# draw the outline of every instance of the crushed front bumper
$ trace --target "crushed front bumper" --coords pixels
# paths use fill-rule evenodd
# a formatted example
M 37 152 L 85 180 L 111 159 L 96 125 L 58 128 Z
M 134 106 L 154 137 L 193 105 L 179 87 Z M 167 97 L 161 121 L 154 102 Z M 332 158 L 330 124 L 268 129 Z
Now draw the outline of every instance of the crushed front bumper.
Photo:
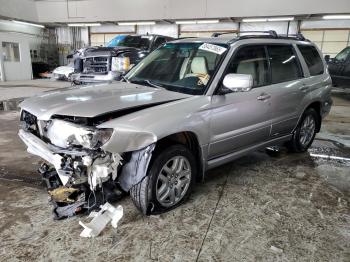
M 66 172 L 60 169 L 63 157 L 56 153 L 60 150 L 54 146 L 50 145 L 46 143 L 36 136 L 29 132 L 25 131 L 22 129 L 20 129 L 18 135 L 27 146 L 27 151 L 32 154 L 36 155 L 42 158 L 54 166 L 60 178 L 63 185 L 64 185 L 68 182 L 69 178 L 70 177 L 64 173 Z

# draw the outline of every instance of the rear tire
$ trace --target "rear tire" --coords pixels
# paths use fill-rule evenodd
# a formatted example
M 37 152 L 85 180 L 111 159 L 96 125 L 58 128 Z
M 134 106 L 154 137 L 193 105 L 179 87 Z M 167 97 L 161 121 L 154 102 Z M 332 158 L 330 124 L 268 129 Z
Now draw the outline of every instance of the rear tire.
M 130 190 L 130 195 L 134 204 L 144 215 L 148 215 L 162 213 L 170 210 L 182 204 L 189 196 L 193 186 L 197 172 L 196 164 L 194 156 L 188 148 L 182 145 L 173 145 L 155 155 L 154 159 L 151 163 L 147 174 L 140 183 L 133 186 Z
M 319 126 L 319 120 L 320 122 L 317 112 L 312 108 L 308 108 L 304 113 L 296 129 L 293 134 L 292 138 L 286 145 L 289 151 L 292 152 L 299 153 L 307 151 L 307 150 L 311 145 L 312 144 L 316 134 L 317 126 Z

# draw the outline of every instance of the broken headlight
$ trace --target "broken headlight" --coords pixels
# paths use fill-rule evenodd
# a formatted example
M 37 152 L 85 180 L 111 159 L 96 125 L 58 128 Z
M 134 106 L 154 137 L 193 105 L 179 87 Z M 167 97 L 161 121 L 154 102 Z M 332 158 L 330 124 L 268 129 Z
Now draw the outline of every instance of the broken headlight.
M 84 126 L 69 122 L 63 120 L 55 119 L 49 122 L 48 122 L 45 128 L 47 130 L 45 136 L 49 139 L 51 143 L 59 147 L 66 148 L 70 146 L 79 146 L 90 149 L 94 149 L 102 146 L 109 140 L 113 133 L 113 129 L 99 129 L 94 127 Z
M 75 136 L 76 143 L 77 141 L 82 147 L 90 149 L 94 149 L 100 147 L 106 143 L 110 138 L 113 132 L 113 129 L 91 129 L 81 128 L 81 130 L 73 136 Z M 74 140 L 72 144 L 76 144 Z

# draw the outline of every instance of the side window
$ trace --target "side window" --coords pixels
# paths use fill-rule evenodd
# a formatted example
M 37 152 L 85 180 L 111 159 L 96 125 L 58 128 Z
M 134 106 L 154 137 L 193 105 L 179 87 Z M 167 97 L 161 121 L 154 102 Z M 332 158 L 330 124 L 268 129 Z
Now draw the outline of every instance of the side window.
M 324 73 L 324 66 L 321 58 L 317 50 L 314 46 L 302 45 L 298 45 L 298 47 L 308 67 L 311 76 L 319 75 Z
M 300 66 L 294 51 L 293 47 L 289 45 L 269 45 L 267 47 L 269 56 L 271 72 L 271 80 L 272 84 L 289 81 L 297 79 L 302 77 Z
M 166 39 L 162 37 L 158 37 L 155 41 L 153 49 L 156 49 L 165 43 L 166 43 Z
M 243 74 L 247 74 L 252 75 L 253 79 L 253 87 L 256 87 L 266 85 L 268 82 L 268 63 L 266 55 L 264 46 L 259 46 L 256 45 L 252 46 L 248 46 L 240 48 L 228 66 L 226 74 L 232 73 Z
M 334 60 L 338 61 L 339 62 L 344 62 L 350 54 L 350 47 L 348 47 L 344 49 L 339 53 L 335 56 Z

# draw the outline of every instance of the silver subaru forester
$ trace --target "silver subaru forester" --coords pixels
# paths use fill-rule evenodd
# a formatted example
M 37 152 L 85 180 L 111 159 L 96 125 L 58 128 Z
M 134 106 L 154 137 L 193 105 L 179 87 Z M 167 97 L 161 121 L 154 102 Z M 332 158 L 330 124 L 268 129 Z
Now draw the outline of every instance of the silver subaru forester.
M 129 192 L 133 201 L 142 213 L 147 215 L 166 211 L 179 205 L 188 197 L 195 181 L 202 180 L 206 171 L 235 159 L 252 151 L 274 145 L 286 145 L 291 152 L 305 152 L 312 143 L 316 133 L 320 130 L 322 118 L 329 112 L 332 102 L 330 93 L 332 85 L 322 54 L 315 45 L 301 36 L 285 37 L 270 31 L 257 35 L 246 33 L 231 39 L 223 37 L 181 39 L 166 44 L 153 52 L 132 69 L 120 82 L 82 87 L 48 93 L 27 99 L 21 105 L 21 127 L 19 134 L 31 153 L 39 156 L 49 163 L 41 166 L 40 171 L 50 193 L 54 197 L 58 190 L 71 193 L 70 202 L 54 199 L 57 205 L 74 209 L 71 213 L 83 210 L 90 210 L 107 201 L 113 201 L 124 192 Z

